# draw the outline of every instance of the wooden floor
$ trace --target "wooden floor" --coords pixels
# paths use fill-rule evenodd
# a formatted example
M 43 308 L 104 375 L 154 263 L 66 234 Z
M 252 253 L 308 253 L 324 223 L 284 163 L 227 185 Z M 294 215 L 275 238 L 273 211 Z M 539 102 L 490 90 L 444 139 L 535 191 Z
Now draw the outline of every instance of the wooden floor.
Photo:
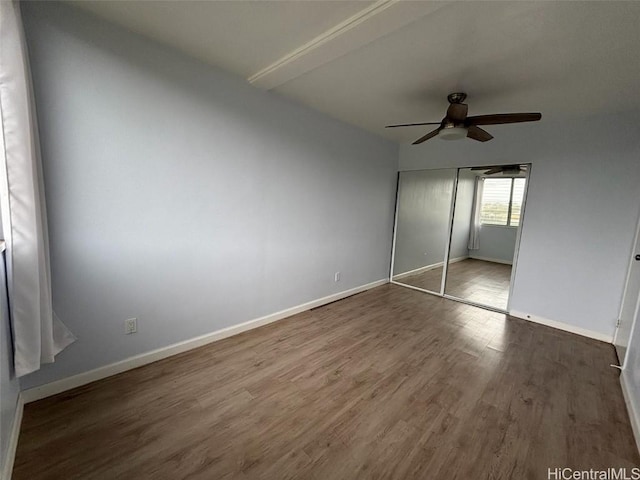
M 511 272 L 511 265 L 502 264 L 475 259 L 467 259 L 462 261 L 451 263 L 448 270 L 445 293 L 453 296 L 504 310 L 507 310 Z M 440 293 L 443 268 L 439 267 L 402 278 L 397 280 L 398 282 Z
M 26 406 L 13 479 L 306 479 L 547 479 L 547 467 L 595 468 L 640 466 L 615 368 L 608 367 L 616 359 L 611 345 L 393 285 L 385 285 L 333 304 Z
M 485 305 L 506 310 L 508 302 L 511 274 L 511 265 L 504 264 L 474 259 L 467 259 L 460 262 L 452 263 L 449 267 L 445 292 L 450 295 Z
M 400 283 L 409 285 L 440 294 L 443 271 L 443 267 L 435 267 L 425 271 L 409 275 L 404 274 L 393 278 L 393 280 Z

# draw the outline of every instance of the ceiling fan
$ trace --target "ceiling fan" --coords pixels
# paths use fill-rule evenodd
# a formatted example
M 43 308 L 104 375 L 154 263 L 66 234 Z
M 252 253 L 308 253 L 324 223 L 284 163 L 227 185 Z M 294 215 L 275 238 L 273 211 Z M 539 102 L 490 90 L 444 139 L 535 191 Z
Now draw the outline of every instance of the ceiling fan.
M 501 165 L 503 166 L 483 167 L 473 167 L 469 170 L 476 171 L 484 171 L 483 175 L 489 176 L 500 173 L 504 175 L 519 175 L 526 172 L 527 168 L 525 165 Z
M 467 117 L 468 105 L 463 103 L 467 96 L 465 93 L 450 93 L 447 98 L 450 104 L 445 117 L 439 122 L 413 123 L 407 124 L 389 125 L 384 128 L 392 128 L 425 125 L 440 125 L 436 129 L 428 133 L 414 142 L 414 145 L 422 143 L 436 136 L 449 140 L 467 137 L 484 143 L 494 137 L 478 125 L 489 125 L 515 123 L 537 121 L 541 119 L 541 113 L 515 113 L 482 115 Z

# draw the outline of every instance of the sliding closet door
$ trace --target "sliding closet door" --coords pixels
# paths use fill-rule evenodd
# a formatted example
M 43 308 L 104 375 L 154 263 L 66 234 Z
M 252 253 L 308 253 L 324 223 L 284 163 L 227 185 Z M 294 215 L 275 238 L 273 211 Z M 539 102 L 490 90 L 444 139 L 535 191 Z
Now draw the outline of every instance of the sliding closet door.
M 446 281 L 445 296 L 501 311 L 507 311 L 520 228 L 523 220 L 523 210 L 529 165 L 511 165 L 465 168 L 459 169 L 456 197 Z
M 449 236 L 451 208 L 457 169 L 442 169 L 401 172 L 399 178 L 395 244 L 392 277 L 392 281 L 430 292 L 442 294 L 443 271 Z

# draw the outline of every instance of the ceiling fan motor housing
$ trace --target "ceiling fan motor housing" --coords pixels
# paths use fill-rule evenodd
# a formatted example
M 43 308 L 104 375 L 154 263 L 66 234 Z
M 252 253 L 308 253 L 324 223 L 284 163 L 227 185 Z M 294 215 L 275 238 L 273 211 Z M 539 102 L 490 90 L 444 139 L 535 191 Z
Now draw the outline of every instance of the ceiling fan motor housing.
M 438 137 L 444 140 L 455 140 L 463 138 L 467 136 L 467 129 L 462 125 L 449 124 L 444 126 L 439 132 Z

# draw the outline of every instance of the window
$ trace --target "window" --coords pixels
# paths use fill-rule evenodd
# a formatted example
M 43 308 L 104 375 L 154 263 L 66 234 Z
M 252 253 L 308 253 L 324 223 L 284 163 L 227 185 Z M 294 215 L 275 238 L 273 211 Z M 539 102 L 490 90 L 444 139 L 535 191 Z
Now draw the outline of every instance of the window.
M 483 181 L 483 186 L 480 217 L 481 224 L 499 225 L 508 226 L 518 226 L 520 223 L 520 219 L 526 179 L 522 178 L 485 178 Z

